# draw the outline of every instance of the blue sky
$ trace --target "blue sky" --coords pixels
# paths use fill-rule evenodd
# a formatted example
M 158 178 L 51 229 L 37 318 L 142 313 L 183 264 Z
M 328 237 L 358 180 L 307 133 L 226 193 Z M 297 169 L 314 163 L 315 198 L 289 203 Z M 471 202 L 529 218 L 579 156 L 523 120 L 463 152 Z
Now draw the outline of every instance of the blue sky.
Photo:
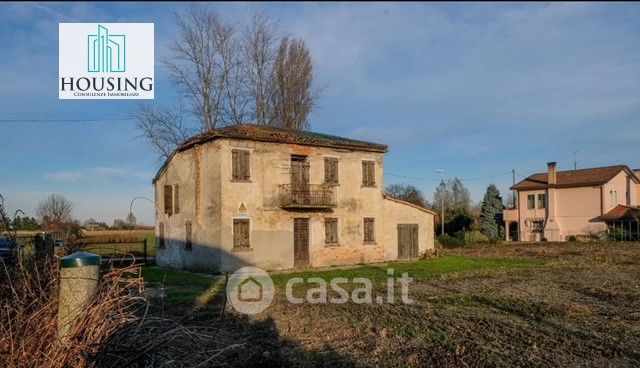
M 385 158 L 386 183 L 407 182 L 418 185 L 430 198 L 437 183 L 436 169 L 443 168 L 447 178 L 455 176 L 465 179 L 475 201 L 479 201 L 487 185 L 494 181 L 504 194 L 511 182 L 511 168 L 524 175 L 546 170 L 546 161 L 557 161 L 560 170 L 573 168 L 573 151 L 577 149 L 578 167 L 602 166 L 619 163 L 640 168 L 640 4 L 559 3 L 505 4 L 333 3 L 329 4 L 297 3 L 231 3 L 211 5 L 228 21 L 242 21 L 253 7 L 279 19 L 285 31 L 308 42 L 314 59 L 317 84 L 325 87 L 320 109 L 309 118 L 313 130 L 389 144 L 391 150 Z M 0 132 L 0 189 L 10 209 L 21 208 L 31 215 L 39 200 L 49 193 L 59 193 L 74 201 L 77 219 L 93 218 L 110 222 L 127 214 L 130 199 L 137 195 L 153 197 L 151 180 L 161 161 L 139 138 L 132 121 L 105 121 L 89 122 L 3 123 Z M 186 5 L 170 3 L 1 3 L 0 12 L 0 119 L 114 119 L 126 117 L 137 102 L 108 100 L 86 101 L 58 99 L 58 22 L 155 22 L 156 104 L 171 102 L 177 97 L 160 62 L 167 54 L 167 44 L 175 32 L 173 11 Z M 153 221 L 153 205 L 137 201 L 133 213 L 146 224 Z

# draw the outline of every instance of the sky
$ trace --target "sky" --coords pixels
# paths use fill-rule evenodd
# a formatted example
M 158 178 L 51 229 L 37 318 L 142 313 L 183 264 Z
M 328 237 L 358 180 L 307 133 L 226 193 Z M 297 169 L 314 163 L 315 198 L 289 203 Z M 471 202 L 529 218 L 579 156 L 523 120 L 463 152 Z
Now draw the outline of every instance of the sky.
M 385 184 L 406 182 L 418 186 L 430 200 L 440 177 L 436 170 L 444 169 L 444 178 L 461 177 L 475 201 L 480 201 L 488 184 L 495 183 L 505 197 L 512 182 L 511 170 L 516 169 L 518 179 L 545 170 L 548 161 L 557 161 L 559 170 L 573 169 L 575 150 L 578 168 L 623 164 L 640 169 L 640 4 L 625 3 L 253 3 L 211 4 L 228 22 L 243 22 L 252 9 L 258 9 L 279 20 L 287 34 L 306 40 L 313 56 L 315 84 L 324 88 L 319 108 L 310 116 L 311 130 L 386 144 L 391 148 L 385 159 Z M 169 81 L 161 60 L 170 55 L 167 45 L 177 32 L 173 14 L 186 4 L 164 3 L 0 3 L 0 121 L 0 157 L 0 191 L 9 210 L 21 209 L 32 216 L 39 201 L 52 192 L 64 195 L 74 203 L 74 217 L 82 220 L 92 218 L 109 223 L 128 214 L 131 199 L 137 196 L 153 197 L 152 179 L 162 160 L 140 137 L 133 121 L 127 119 L 139 100 L 58 100 L 58 22 L 155 22 L 155 99 L 150 103 L 163 105 L 181 98 Z M 132 211 L 141 223 L 153 224 L 153 204 L 136 200 Z M 63 120 L 51 122 L 6 122 L 10 120 Z M 67 121 L 76 119 L 97 120 L 89 122 Z

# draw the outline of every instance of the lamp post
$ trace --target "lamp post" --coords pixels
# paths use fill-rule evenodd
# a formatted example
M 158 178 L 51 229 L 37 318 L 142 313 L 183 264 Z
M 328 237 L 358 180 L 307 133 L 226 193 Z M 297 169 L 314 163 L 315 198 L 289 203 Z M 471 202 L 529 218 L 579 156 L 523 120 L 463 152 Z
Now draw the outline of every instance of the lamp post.
M 443 236 L 445 232 L 444 229 L 444 222 L 445 224 L 444 217 L 444 192 L 442 192 L 441 195 L 441 233 Z M 441 175 L 441 181 L 444 185 L 443 189 L 446 189 L 446 184 L 444 181 L 444 170 L 442 169 L 437 169 L 437 173 Z

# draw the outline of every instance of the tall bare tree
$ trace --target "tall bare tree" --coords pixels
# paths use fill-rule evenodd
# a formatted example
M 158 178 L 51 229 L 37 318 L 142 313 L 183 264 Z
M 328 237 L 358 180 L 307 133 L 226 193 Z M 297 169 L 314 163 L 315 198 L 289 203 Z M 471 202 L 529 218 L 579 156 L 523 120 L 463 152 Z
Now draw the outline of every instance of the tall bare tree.
M 246 61 L 247 72 L 254 100 L 254 115 L 256 123 L 261 124 L 267 124 L 270 120 L 270 115 L 271 109 L 269 105 L 271 99 L 270 96 L 271 91 L 270 84 L 272 80 L 271 76 L 276 58 L 280 32 L 280 27 L 278 22 L 270 18 L 261 12 L 253 11 L 250 16 L 249 22 L 245 27 L 243 33 L 243 45 Z
M 188 137 L 196 133 L 208 131 L 224 125 L 252 122 L 275 125 L 295 129 L 309 129 L 308 116 L 316 105 L 319 91 L 312 88 L 312 64 L 309 50 L 303 40 L 290 41 L 288 37 L 281 38 L 278 22 L 259 12 L 252 12 L 248 23 L 239 28 L 223 20 L 216 11 L 204 5 L 195 4 L 182 13 L 175 13 L 179 36 L 169 45 L 171 56 L 163 62 L 168 69 L 172 82 L 182 93 L 182 98 L 199 124 L 185 118 L 184 110 L 178 107 L 141 105 L 133 112 L 141 135 L 165 158 Z
M 64 223 L 72 221 L 72 217 L 73 203 L 66 198 L 57 194 L 51 194 L 40 202 L 36 210 L 37 216 L 45 223 Z
M 275 63 L 271 88 L 273 112 L 270 124 L 277 126 L 293 129 L 309 129 L 308 116 L 314 107 L 319 91 L 312 88 L 312 74 L 313 68 L 309 49 L 304 41 L 299 39 L 290 40 L 285 36 L 281 41 Z

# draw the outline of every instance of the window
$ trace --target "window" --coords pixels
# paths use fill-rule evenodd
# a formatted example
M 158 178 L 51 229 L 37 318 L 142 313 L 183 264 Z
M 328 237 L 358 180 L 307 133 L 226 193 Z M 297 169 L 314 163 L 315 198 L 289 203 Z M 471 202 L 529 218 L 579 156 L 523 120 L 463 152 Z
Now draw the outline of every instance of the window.
M 246 150 L 232 150 L 232 180 L 237 181 L 250 181 L 250 152 Z
M 164 210 L 165 214 L 172 215 L 173 213 L 173 187 L 170 185 L 164 185 Z
M 546 194 L 538 194 L 538 209 L 542 209 L 546 208 Z
M 324 167 L 325 183 L 332 184 L 339 184 L 338 173 L 338 159 L 333 157 L 324 157 Z
M 366 244 L 371 244 L 375 243 L 375 235 L 374 222 L 374 218 L 364 218 L 364 238 L 363 242 Z
M 328 244 L 334 244 L 334 245 L 338 243 L 338 218 L 325 218 L 325 243 Z
M 179 185 L 174 185 L 173 188 L 174 189 L 173 196 L 173 212 L 174 214 L 178 214 L 180 209 L 179 200 Z
M 164 225 L 163 221 L 158 224 L 159 237 L 158 238 L 158 248 L 163 249 L 165 248 L 164 226 Z
M 193 250 L 192 249 L 192 225 L 191 221 L 186 221 L 185 226 L 185 249 L 189 251 Z
M 535 195 L 531 194 L 527 195 L 527 208 L 530 209 L 534 209 L 535 207 Z
M 362 186 L 367 187 L 375 187 L 375 162 L 373 161 L 362 161 L 362 177 L 363 179 Z
M 250 229 L 249 231 L 250 219 L 233 219 L 233 245 L 234 249 L 249 249 L 250 245 Z
M 532 232 L 535 233 L 543 233 L 544 224 L 544 220 L 533 220 L 532 223 Z

